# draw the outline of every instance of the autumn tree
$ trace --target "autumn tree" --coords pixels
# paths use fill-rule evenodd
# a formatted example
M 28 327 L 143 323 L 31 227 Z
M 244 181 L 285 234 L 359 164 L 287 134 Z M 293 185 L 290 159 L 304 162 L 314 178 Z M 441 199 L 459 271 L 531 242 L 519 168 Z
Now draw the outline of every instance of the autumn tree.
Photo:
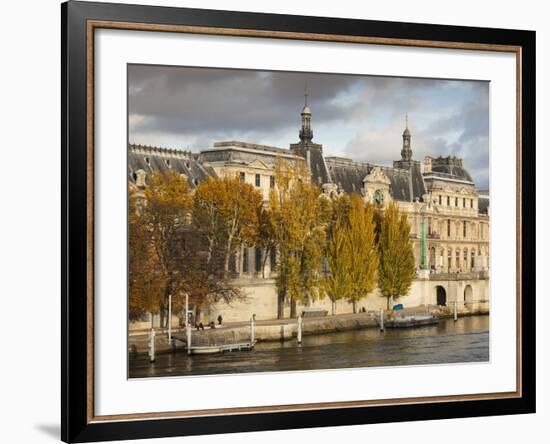
M 320 190 L 310 182 L 309 175 L 305 162 L 296 162 L 292 163 L 281 159 L 277 159 L 275 169 L 276 189 L 272 191 L 270 198 L 270 206 L 273 213 L 273 227 L 279 255 L 276 284 L 278 295 L 278 318 L 283 318 L 284 303 L 285 299 L 289 299 L 291 306 L 290 317 L 296 317 L 296 306 L 298 302 L 310 303 L 317 298 L 322 264 L 322 252 L 324 247 L 326 218 L 327 213 L 325 200 L 319 198 Z
M 262 273 L 262 277 L 265 278 L 265 269 L 266 263 L 272 252 L 276 252 L 276 237 L 273 214 L 270 208 L 263 206 L 258 210 L 258 226 L 257 237 L 255 243 L 256 246 L 261 249 L 262 255 L 261 265 Z
M 332 310 L 334 315 L 336 300 L 345 299 L 353 303 L 353 311 L 356 312 L 356 303 L 374 289 L 376 285 L 376 276 L 378 265 L 378 253 L 375 238 L 375 225 L 373 217 L 374 211 L 373 207 L 365 204 L 359 195 L 348 196 L 344 195 L 333 201 L 333 211 L 332 222 L 328 231 L 328 241 L 325 253 L 329 270 L 323 282 L 323 287 L 332 302 Z
M 348 252 L 349 240 L 347 236 L 347 225 L 345 221 L 339 219 L 333 224 L 325 251 L 328 269 L 326 274 L 322 282 L 322 288 L 332 302 L 332 315 L 336 314 L 336 301 L 348 297 L 351 293 L 351 277 L 350 270 L 352 266 Z
M 208 243 L 207 256 L 209 264 L 216 248 L 222 249 L 223 257 L 222 267 L 226 278 L 228 277 L 230 260 L 243 243 L 254 243 L 257 237 L 258 227 L 258 218 L 263 201 L 262 196 L 252 185 L 243 183 L 236 177 L 228 177 L 220 179 L 209 179 L 198 187 L 194 195 L 191 215 L 193 223 L 195 229 L 204 236 Z
M 142 216 L 149 232 L 150 264 L 163 280 L 159 290 L 163 293 L 159 305 L 161 325 L 164 325 L 169 294 L 176 295 L 185 287 L 186 276 L 184 269 L 186 252 L 182 237 L 189 214 L 191 198 L 187 179 L 172 170 L 165 172 L 156 172 L 151 175 L 148 184 L 143 193 L 145 200 L 142 211 Z
M 369 293 L 373 291 L 376 285 L 377 273 L 379 262 L 378 251 L 375 239 L 375 231 L 374 210 L 373 206 L 369 204 L 366 205 L 360 195 L 353 194 L 350 201 L 351 204 L 348 219 L 349 221 L 346 234 L 348 239 L 349 254 L 351 265 L 350 273 L 351 289 L 348 299 L 353 305 L 353 312 L 356 313 L 356 305 L 358 301 Z
M 139 190 L 131 190 L 129 194 L 128 219 L 128 291 L 129 319 L 140 319 L 145 313 L 150 313 L 153 322 L 153 314 L 157 313 L 164 294 L 163 288 L 164 278 L 158 266 L 154 252 L 151 247 L 151 236 L 145 219 L 143 215 L 141 206 L 144 198 Z
M 391 202 L 384 212 L 382 220 L 378 245 L 380 255 L 378 285 L 383 297 L 387 297 L 387 308 L 390 309 L 390 300 L 392 301 L 396 298 L 407 294 L 411 287 L 415 271 L 415 262 L 413 248 L 410 238 L 410 225 L 405 214 L 399 211 L 397 204 Z

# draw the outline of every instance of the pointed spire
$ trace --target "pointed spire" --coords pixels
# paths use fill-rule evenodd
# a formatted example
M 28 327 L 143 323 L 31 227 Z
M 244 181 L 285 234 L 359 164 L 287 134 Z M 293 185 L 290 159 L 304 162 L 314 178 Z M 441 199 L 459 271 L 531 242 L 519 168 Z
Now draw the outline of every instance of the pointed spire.
M 311 111 L 308 105 L 308 94 L 307 83 L 306 81 L 304 91 L 304 100 L 305 102 L 304 107 L 301 113 L 301 119 L 302 123 L 300 132 L 299 133 L 300 140 L 303 142 L 311 142 L 313 137 L 313 133 L 311 129 Z
M 403 146 L 401 152 L 401 156 L 403 161 L 410 161 L 412 158 L 411 139 L 411 135 L 410 131 L 408 127 L 408 113 L 406 113 L 405 118 L 406 123 L 406 127 L 403 133 Z
M 406 135 L 410 136 L 410 131 L 408 127 L 408 111 L 405 116 L 405 119 L 406 127 L 403 133 L 404 137 Z

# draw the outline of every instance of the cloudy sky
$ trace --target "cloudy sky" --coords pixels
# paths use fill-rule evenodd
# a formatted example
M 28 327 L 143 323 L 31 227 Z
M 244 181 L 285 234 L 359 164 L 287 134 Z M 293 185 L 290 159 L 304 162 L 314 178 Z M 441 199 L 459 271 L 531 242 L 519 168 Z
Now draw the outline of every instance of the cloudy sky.
M 315 142 L 323 144 L 324 155 L 344 156 L 357 160 L 389 165 L 400 156 L 405 118 L 407 112 L 412 138 L 413 157 L 421 161 L 425 156 L 454 155 L 464 158 L 464 164 L 480 188 L 487 188 L 489 179 L 489 84 L 485 82 L 305 73 L 255 71 L 136 65 L 130 65 L 128 71 L 129 104 L 129 143 L 144 144 L 197 151 L 211 147 L 214 141 L 237 140 L 286 148 L 291 143 L 297 142 L 306 83 Z

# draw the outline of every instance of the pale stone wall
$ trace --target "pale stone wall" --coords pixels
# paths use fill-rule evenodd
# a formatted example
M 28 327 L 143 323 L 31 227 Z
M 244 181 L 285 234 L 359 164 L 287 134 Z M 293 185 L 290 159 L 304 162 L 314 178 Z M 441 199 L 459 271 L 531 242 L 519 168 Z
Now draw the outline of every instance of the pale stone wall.
M 444 287 L 446 298 L 446 305 L 452 308 L 456 300 L 459 309 L 481 310 L 489 311 L 489 279 L 439 280 L 429 279 L 429 273 L 425 270 L 420 272 L 419 278 L 414 280 L 409 294 L 394 300 L 390 303 L 390 307 L 400 303 L 407 307 L 413 307 L 437 304 L 437 286 Z M 201 321 L 207 325 L 211 320 L 217 323 L 217 317 L 221 314 L 224 322 L 236 322 L 247 321 L 255 314 L 257 320 L 264 320 L 275 319 L 277 314 L 277 297 L 274 279 L 250 279 L 241 281 L 247 299 L 229 304 L 220 302 L 202 310 Z M 386 298 L 382 297 L 378 289 L 356 303 L 358 312 L 364 308 L 368 311 L 386 309 Z M 340 299 L 336 304 L 336 314 L 342 314 L 353 313 L 353 305 L 349 302 Z M 314 301 L 311 307 L 318 307 L 327 310 L 328 314 L 332 314 L 332 303 L 328 297 Z M 130 322 L 130 331 L 150 328 L 150 321 Z M 284 314 L 287 319 L 290 315 L 290 304 L 285 303 Z M 173 327 L 177 327 L 179 319 L 175 314 L 172 320 Z M 307 306 L 298 304 L 297 313 L 301 312 Z M 159 316 L 155 316 L 155 325 L 158 329 Z

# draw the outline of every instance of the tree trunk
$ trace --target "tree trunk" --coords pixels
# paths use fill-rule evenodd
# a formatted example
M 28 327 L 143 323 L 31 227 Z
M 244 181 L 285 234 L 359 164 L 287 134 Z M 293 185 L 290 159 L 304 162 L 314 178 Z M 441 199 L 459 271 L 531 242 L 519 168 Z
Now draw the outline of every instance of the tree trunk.
M 160 307 L 160 322 L 159 326 L 161 329 L 164 328 L 165 317 L 165 313 L 164 304 L 161 304 Z
M 291 301 L 290 318 L 296 318 L 297 316 L 297 303 L 295 299 L 296 298 L 291 298 Z
M 154 313 L 152 312 L 150 313 L 151 323 L 151 329 L 154 329 Z
M 195 311 L 195 321 L 198 325 L 199 322 L 201 322 L 201 308 L 198 306 L 196 306 Z
M 208 242 L 207 259 L 207 265 L 209 265 L 211 261 L 214 247 L 214 238 L 210 238 L 209 237 Z
M 357 302 L 354 300 L 352 300 L 353 313 L 356 314 L 357 310 Z
M 330 301 L 332 302 L 332 315 L 335 315 L 336 313 L 336 301 L 334 300 Z
M 226 246 L 225 250 L 224 265 L 224 277 L 227 278 L 229 271 L 229 264 L 231 253 L 231 247 L 233 236 L 229 235 Z
M 284 317 L 284 305 L 285 295 L 284 291 L 279 291 L 278 294 L 277 315 L 277 319 L 283 319 Z
M 264 254 L 262 262 L 262 278 L 266 279 L 265 278 L 265 269 L 267 261 L 268 255 L 269 257 L 270 249 L 268 248 L 262 250 L 263 254 Z

